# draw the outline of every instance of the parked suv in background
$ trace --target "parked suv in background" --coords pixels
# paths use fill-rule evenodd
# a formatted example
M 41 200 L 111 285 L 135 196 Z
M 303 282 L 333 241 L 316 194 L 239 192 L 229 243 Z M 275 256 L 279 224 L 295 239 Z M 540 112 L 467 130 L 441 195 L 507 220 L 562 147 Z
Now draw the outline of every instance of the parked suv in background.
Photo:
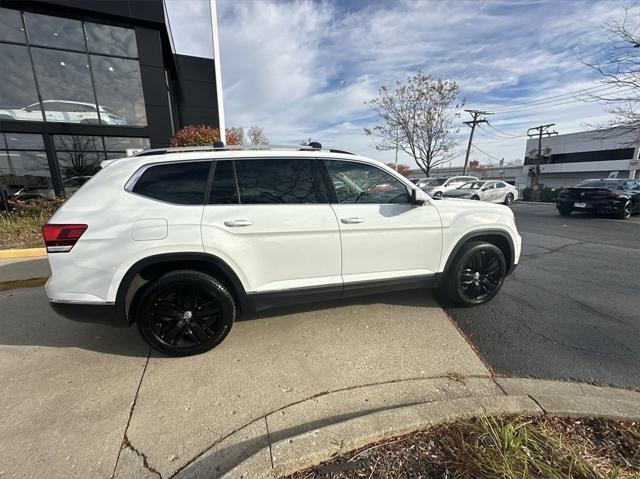
M 456 177 L 444 178 L 426 178 L 421 180 L 417 183 L 418 187 L 422 189 L 433 198 L 440 198 L 446 192 L 455 189 L 468 182 L 473 181 L 478 181 L 478 178 L 473 176 L 454 176 Z
M 193 355 L 213 348 L 225 338 L 237 314 L 285 303 L 412 288 L 436 287 L 444 297 L 461 305 L 479 305 L 493 299 L 519 260 L 521 246 L 512 211 L 504 206 L 468 201 L 434 201 L 405 178 L 375 160 L 338 150 L 296 146 L 288 148 L 237 149 L 225 148 L 151 150 L 126 159 L 103 161 L 103 169 L 86 183 L 57 212 L 43 230 L 52 274 L 45 287 L 53 310 L 71 319 L 129 325 L 135 322 L 144 339 L 156 349 L 170 355 Z

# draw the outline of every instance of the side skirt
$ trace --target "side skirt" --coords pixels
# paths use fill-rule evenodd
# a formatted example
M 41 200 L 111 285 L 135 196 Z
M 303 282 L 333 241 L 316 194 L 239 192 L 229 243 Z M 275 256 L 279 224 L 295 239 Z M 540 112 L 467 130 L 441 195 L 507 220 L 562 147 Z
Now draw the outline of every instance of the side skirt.
M 248 293 L 247 298 L 254 311 L 259 311 L 273 307 L 321 301 L 329 301 L 343 298 L 363 296 L 404 290 L 433 288 L 438 285 L 441 275 L 437 273 L 432 275 L 425 275 L 406 278 L 400 278 L 347 283 L 340 285 L 323 286 L 261 293 Z

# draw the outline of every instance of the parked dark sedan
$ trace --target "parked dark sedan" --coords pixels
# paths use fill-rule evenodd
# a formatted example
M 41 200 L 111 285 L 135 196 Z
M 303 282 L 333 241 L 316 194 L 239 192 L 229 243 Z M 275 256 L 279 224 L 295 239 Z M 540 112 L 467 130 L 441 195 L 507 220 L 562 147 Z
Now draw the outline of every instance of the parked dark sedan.
M 621 219 L 628 219 L 633 213 L 640 212 L 640 181 L 629 179 L 592 179 L 583 181 L 572 187 L 561 190 L 558 195 L 556 202 L 557 208 L 561 215 L 568 215 L 575 211 L 580 211 L 604 214 L 609 214 Z

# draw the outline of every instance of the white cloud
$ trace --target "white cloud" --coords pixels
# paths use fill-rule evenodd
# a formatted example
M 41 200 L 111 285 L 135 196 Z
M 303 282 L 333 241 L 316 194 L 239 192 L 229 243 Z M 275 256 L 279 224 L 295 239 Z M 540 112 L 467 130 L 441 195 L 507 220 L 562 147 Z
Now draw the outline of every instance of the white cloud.
M 626 2 L 622 0 L 580 1 L 438 1 L 359 2 L 295 0 L 288 2 L 273 0 L 218 0 L 221 58 L 227 124 L 239 126 L 260 125 L 274 142 L 299 142 L 310 137 L 321 142 L 354 150 L 388 161 L 393 161 L 394 152 L 376 152 L 362 128 L 375 122 L 371 109 L 364 102 L 374 97 L 379 85 L 388 84 L 421 70 L 438 77 L 452 78 L 458 81 L 469 106 L 521 104 L 532 99 L 570 92 L 597 84 L 597 75 L 582 64 L 581 58 L 589 59 L 601 52 L 608 42 L 602 23 L 623 19 Z M 607 117 L 600 105 L 575 103 L 549 108 L 496 114 L 491 121 L 507 133 L 523 135 L 527 128 L 538 124 L 555 122 L 562 133 L 582 130 L 585 122 L 599 123 Z M 513 159 L 523 156 L 526 141 L 501 142 L 479 135 L 478 142 L 492 156 Z M 208 1 L 170 0 L 180 4 L 183 19 L 190 4 L 199 16 Z M 197 43 L 196 29 L 193 22 L 186 24 L 188 44 Z M 462 153 L 469 130 L 462 124 L 460 130 Z M 172 21 L 175 36 L 184 29 Z

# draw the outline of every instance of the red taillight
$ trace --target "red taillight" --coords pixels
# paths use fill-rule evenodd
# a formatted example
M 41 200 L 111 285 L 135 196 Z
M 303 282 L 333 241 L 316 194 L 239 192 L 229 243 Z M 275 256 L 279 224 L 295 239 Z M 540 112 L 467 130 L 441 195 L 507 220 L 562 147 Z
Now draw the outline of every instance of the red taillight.
M 85 224 L 45 224 L 42 229 L 44 239 L 46 247 L 48 253 L 65 252 L 69 252 L 89 226 Z

